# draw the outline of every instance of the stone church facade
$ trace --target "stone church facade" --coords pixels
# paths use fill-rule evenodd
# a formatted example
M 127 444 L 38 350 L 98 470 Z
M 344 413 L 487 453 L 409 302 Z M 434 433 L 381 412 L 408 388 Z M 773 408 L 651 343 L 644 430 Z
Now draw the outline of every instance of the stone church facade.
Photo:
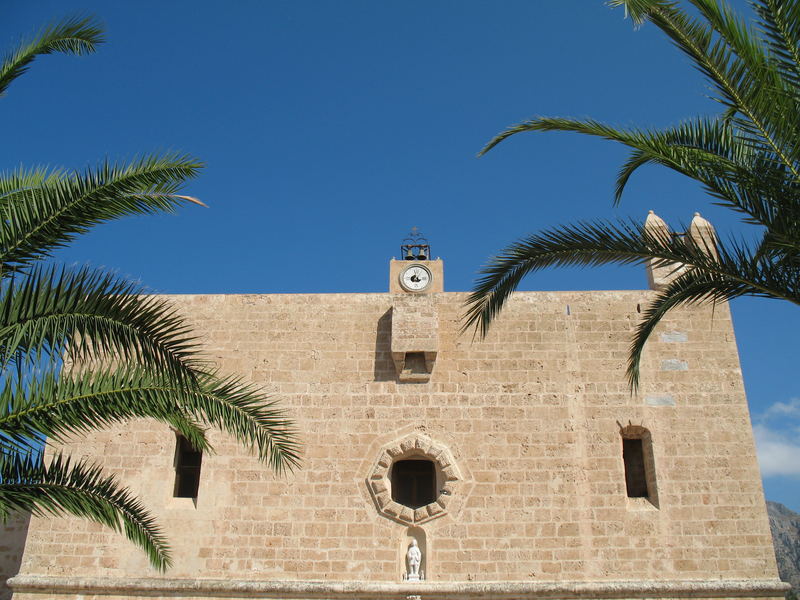
M 118 600 L 134 598 L 229 599 L 259 598 L 330 599 L 361 598 L 780 598 L 786 590 L 778 578 L 731 319 L 727 305 L 689 307 L 671 312 L 646 346 L 640 390 L 632 396 L 623 374 L 631 332 L 654 291 L 517 292 L 484 341 L 459 332 L 466 294 L 445 292 L 443 262 L 426 257 L 390 262 L 390 293 L 266 295 L 187 295 L 170 297 L 201 336 L 208 354 L 225 371 L 243 374 L 279 399 L 296 422 L 304 445 L 303 468 L 278 476 L 221 433 L 211 433 L 217 454 L 194 457 L 167 426 L 138 420 L 68 444 L 71 455 L 88 458 L 115 473 L 153 510 L 172 545 L 175 565 L 164 575 L 151 570 L 143 553 L 118 534 L 78 519 L 31 519 L 21 560 L 8 551 L 14 600 Z M 669 275 L 649 268 L 652 288 Z

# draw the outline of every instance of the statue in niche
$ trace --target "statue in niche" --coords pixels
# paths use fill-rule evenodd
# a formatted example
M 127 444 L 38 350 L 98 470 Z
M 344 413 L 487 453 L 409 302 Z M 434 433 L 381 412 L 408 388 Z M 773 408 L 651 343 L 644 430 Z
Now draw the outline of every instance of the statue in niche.
M 420 581 L 420 567 L 422 558 L 422 554 L 416 539 L 412 539 L 412 540 L 407 553 L 406 558 L 408 565 L 407 578 L 406 576 L 407 581 Z

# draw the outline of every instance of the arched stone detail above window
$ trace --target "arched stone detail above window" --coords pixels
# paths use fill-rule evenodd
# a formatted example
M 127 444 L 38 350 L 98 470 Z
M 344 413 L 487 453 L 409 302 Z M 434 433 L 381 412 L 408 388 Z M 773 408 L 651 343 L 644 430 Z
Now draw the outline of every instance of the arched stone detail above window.
M 463 500 L 459 495 L 463 479 L 450 451 L 443 445 L 434 441 L 422 434 L 411 434 L 388 444 L 381 448 L 377 459 L 367 479 L 369 491 L 380 514 L 399 523 L 417 525 L 445 515 L 461 504 Z M 429 460 L 434 463 L 436 470 L 436 492 L 434 501 L 416 509 L 400 504 L 392 499 L 391 478 L 392 467 L 397 461 L 409 459 Z

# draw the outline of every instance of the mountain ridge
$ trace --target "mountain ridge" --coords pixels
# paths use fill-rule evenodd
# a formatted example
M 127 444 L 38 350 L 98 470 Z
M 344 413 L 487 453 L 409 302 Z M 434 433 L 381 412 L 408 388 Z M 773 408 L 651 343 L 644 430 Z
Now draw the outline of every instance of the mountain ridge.
M 767 509 L 780 578 L 792 585 L 795 598 L 800 588 L 800 514 L 793 511 L 782 504 L 766 500 Z

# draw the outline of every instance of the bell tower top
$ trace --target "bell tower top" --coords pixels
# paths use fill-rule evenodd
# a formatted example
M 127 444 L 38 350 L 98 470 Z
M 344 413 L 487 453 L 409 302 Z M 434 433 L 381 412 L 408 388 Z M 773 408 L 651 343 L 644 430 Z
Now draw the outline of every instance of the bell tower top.
M 423 261 L 430 259 L 430 246 L 427 239 L 420 233 L 418 228 L 414 226 L 409 234 L 403 241 L 401 245 L 401 259 L 410 261 L 414 260 Z
M 443 282 L 443 260 L 431 258 L 429 241 L 419 232 L 418 227 L 413 227 L 410 233 L 403 241 L 400 247 L 401 253 L 401 260 L 394 259 L 390 260 L 390 282 L 389 289 L 390 293 L 409 294 L 419 295 L 444 291 Z

